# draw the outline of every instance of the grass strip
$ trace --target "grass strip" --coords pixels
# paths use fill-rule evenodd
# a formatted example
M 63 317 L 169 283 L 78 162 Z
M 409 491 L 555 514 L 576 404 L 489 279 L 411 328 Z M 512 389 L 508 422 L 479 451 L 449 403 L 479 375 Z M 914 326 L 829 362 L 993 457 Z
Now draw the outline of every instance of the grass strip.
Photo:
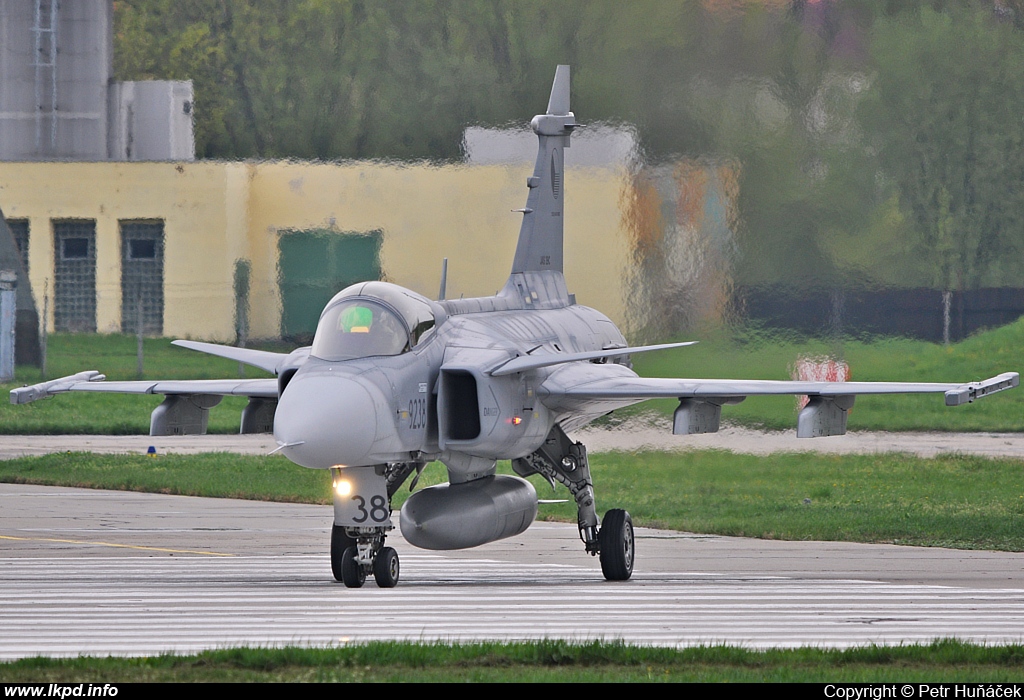
M 0 434 L 148 434 L 150 414 L 164 397 L 155 395 L 87 394 L 68 394 L 22 406 L 11 406 L 5 397 L 0 403 Z M 136 341 L 135 336 L 95 334 L 51 334 L 48 340 L 48 379 L 65 376 L 85 370 L 99 370 L 111 380 L 137 380 Z M 173 346 L 167 338 L 144 339 L 144 380 L 171 380 L 270 377 L 269 373 L 228 360 Z M 246 404 L 245 397 L 225 397 L 221 404 L 210 412 L 209 433 L 238 433 L 241 412 Z M 13 388 L 42 381 L 39 369 L 31 367 L 16 367 L 15 382 L 0 385 L 0 389 L 4 394 Z M 286 351 L 291 347 L 269 346 L 263 349 Z
M 751 650 L 730 646 L 703 646 L 680 649 L 635 646 L 617 642 L 575 642 L 547 640 L 536 642 L 460 644 L 392 642 L 378 642 L 327 648 L 236 648 L 185 655 L 166 655 L 136 658 L 32 658 L 0 664 L 0 682 L 196 682 L 200 681 L 371 682 L 535 681 L 540 682 L 765 682 L 1024 682 L 1024 645 L 984 646 L 953 640 L 940 640 L 930 644 L 889 647 L 870 646 L 839 650 L 814 648 Z
M 714 330 L 688 338 L 702 341 L 696 346 L 633 356 L 636 371 L 646 377 L 788 379 L 796 359 L 830 355 L 848 361 L 855 381 L 967 382 L 1021 369 L 1019 348 L 1024 346 L 1024 318 L 1012 324 L 976 335 L 952 346 L 902 339 L 845 340 L 828 342 L 763 331 L 753 326 Z M 1010 432 L 1024 431 L 1024 390 L 1017 389 L 966 406 L 948 409 L 941 395 L 859 397 L 849 417 L 849 430 L 999 431 Z M 0 401 L 0 434 L 147 434 L 150 413 L 162 397 L 75 393 L 16 407 Z M 112 379 L 132 380 L 136 378 L 136 339 L 128 335 L 54 334 L 49 339 L 48 372 L 50 379 L 88 369 L 97 369 Z M 239 363 L 171 346 L 168 338 L 145 340 L 145 379 L 199 379 L 239 377 Z M 795 400 L 790 397 L 752 397 L 738 405 L 724 408 L 724 419 L 747 426 L 792 430 L 796 424 Z M 245 399 L 228 397 L 210 413 L 210 433 L 236 433 Z M 18 367 L 15 382 L 0 386 L 2 391 L 42 380 L 37 368 Z M 620 411 L 626 415 L 652 409 L 668 414 L 675 408 L 676 401 L 655 401 Z M 242 370 L 247 377 L 269 376 L 248 366 Z M 290 347 L 266 346 L 271 350 L 287 351 Z
M 599 509 L 627 508 L 636 524 L 691 532 L 788 540 L 873 542 L 1024 552 L 1024 465 L 1019 461 L 952 454 L 927 459 L 902 454 L 858 455 L 783 454 L 760 456 L 709 450 L 677 453 L 600 453 L 592 455 L 592 469 Z M 332 501 L 328 473 L 296 467 L 281 456 L 261 457 L 225 454 L 143 456 L 60 453 L 0 462 L 0 481 L 155 492 L 159 493 L 327 504 Z M 576 511 L 568 493 L 561 485 L 553 492 L 539 477 L 532 477 L 541 498 L 570 499 L 569 503 L 541 505 L 541 517 L 575 523 Z M 419 487 L 444 482 L 445 468 L 436 462 L 425 469 Z M 395 497 L 394 506 L 400 508 L 409 491 L 403 487 Z M 502 463 L 501 471 L 509 473 L 508 463 Z
M 940 382 L 970 382 L 1008 371 L 1022 371 L 1019 349 L 1024 343 L 1024 318 L 1012 324 L 978 334 L 950 346 L 906 339 L 878 338 L 832 342 L 797 337 L 783 332 L 767 332 L 751 326 L 710 332 L 706 337 L 684 338 L 701 340 L 696 346 L 668 351 L 633 356 L 634 368 L 642 377 L 673 377 L 790 380 L 792 367 L 799 358 L 835 357 L 848 363 L 853 381 Z M 928 431 L 979 431 L 1016 432 L 1024 430 L 1024 391 L 1012 390 L 963 407 L 946 408 L 942 395 L 896 395 L 859 397 L 849 416 L 849 430 Z M 723 418 L 742 425 L 778 430 L 794 430 L 796 423 L 796 403 L 792 397 L 750 397 L 741 404 L 723 408 Z M 677 404 L 674 400 L 643 403 L 644 408 L 670 414 Z M 626 409 L 627 415 L 639 408 Z

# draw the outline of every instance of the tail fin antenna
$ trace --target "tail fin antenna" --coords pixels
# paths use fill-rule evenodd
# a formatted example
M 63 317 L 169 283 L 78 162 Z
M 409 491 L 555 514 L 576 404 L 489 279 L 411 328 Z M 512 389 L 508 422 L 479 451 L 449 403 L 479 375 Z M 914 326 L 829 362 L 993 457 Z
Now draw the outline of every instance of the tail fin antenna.
M 442 268 L 438 298 L 438 301 L 444 301 L 446 298 L 446 289 L 448 265 L 448 259 L 447 257 L 443 259 Z

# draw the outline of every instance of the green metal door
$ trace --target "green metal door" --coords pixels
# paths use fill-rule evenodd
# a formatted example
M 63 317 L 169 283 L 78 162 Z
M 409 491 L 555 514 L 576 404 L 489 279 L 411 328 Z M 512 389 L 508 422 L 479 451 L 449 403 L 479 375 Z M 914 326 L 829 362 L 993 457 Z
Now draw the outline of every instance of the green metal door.
M 282 337 L 305 341 L 311 338 L 324 306 L 341 289 L 360 281 L 381 279 L 380 255 L 382 232 L 344 233 L 323 230 L 283 231 L 279 239 L 279 284 L 282 301 Z

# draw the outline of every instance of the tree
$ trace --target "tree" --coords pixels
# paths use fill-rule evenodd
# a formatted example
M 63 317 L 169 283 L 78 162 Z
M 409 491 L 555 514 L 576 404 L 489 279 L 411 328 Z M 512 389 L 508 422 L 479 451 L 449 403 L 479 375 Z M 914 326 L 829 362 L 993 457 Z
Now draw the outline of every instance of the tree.
M 914 228 L 920 253 L 934 271 L 934 283 L 946 292 L 1002 282 L 1022 269 L 1016 261 L 1024 245 L 1024 87 L 1020 78 L 1020 66 L 1024 64 L 1024 34 L 996 20 L 990 9 L 952 8 L 943 13 L 927 8 L 878 21 L 870 51 L 875 70 L 868 96 L 861 108 L 860 119 L 872 142 L 882 173 L 896 190 Z

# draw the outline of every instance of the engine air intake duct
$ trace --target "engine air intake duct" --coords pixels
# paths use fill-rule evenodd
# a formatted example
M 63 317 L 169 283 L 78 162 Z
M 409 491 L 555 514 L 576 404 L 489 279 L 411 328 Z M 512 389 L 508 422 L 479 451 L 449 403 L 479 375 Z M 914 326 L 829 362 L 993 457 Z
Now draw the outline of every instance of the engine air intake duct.
M 470 372 L 461 370 L 441 370 L 442 383 L 440 400 L 443 406 L 446 432 L 444 437 L 448 440 L 465 441 L 478 439 L 481 432 L 481 426 L 476 379 Z

